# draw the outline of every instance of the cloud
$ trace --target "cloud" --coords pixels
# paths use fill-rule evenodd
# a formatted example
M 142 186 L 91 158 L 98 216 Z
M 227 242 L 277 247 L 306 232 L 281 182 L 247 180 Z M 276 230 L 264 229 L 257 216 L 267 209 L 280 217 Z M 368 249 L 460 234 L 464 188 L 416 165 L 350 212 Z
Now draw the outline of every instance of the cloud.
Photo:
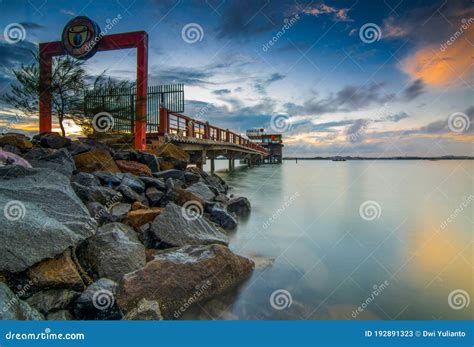
M 334 16 L 334 20 L 341 21 L 350 21 L 352 20 L 348 17 L 348 13 L 349 9 L 343 8 L 336 8 L 323 3 L 316 6 L 309 6 L 303 9 L 302 13 L 316 17 L 317 17 L 324 14 L 333 14 Z
M 404 100 L 410 101 L 416 98 L 425 92 L 425 84 L 422 79 L 418 79 L 414 81 L 404 90 L 403 95 Z
M 273 83 L 283 79 L 287 76 L 284 75 L 279 73 L 272 73 L 271 75 L 264 79 L 258 79 L 256 83 L 255 82 L 254 87 L 257 91 L 258 92 L 262 94 L 266 94 L 266 88 Z
M 398 113 L 385 117 L 385 119 L 396 123 L 402 120 L 411 117 L 405 112 L 402 112 Z
M 34 22 L 22 22 L 18 24 L 22 25 L 26 30 L 42 30 L 46 28 L 47 27 Z
M 347 140 L 349 142 L 362 142 L 363 140 L 365 130 L 368 124 L 368 120 L 362 119 L 358 119 L 354 121 L 354 123 L 346 130 Z
M 418 129 L 417 133 L 435 134 L 448 133 L 452 133 L 448 126 L 449 122 L 448 123 L 449 116 L 444 120 L 440 120 L 432 122 Z M 474 132 L 474 106 L 472 106 L 462 112 L 468 117 L 470 127 L 464 131 L 467 132 Z
M 219 90 L 214 90 L 212 93 L 216 95 L 224 95 L 229 94 L 232 92 L 228 89 L 217 89 Z

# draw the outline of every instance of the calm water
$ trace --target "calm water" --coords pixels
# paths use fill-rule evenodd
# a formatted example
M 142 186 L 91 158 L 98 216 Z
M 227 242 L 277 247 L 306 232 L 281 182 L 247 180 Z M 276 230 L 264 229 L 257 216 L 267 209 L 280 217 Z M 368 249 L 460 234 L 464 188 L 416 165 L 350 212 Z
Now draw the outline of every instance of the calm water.
M 250 279 L 235 291 L 188 312 L 185 318 L 222 319 L 464 319 L 473 317 L 473 301 L 466 307 L 467 301 L 474 298 L 473 246 L 474 188 L 473 183 L 474 163 L 470 161 L 351 161 L 343 162 L 321 161 L 285 162 L 281 165 L 268 165 L 221 174 L 233 188 L 233 194 L 248 197 L 252 204 L 252 213 L 231 236 L 230 246 L 235 253 L 255 258 L 258 266 Z M 375 215 L 360 213 L 360 206 L 367 201 L 373 201 Z M 277 309 L 272 306 L 271 295 L 278 290 L 288 291 L 272 302 Z M 217 161 L 221 168 L 227 167 L 227 161 Z M 452 213 L 451 221 L 446 221 Z M 291 305 L 287 307 L 291 295 Z

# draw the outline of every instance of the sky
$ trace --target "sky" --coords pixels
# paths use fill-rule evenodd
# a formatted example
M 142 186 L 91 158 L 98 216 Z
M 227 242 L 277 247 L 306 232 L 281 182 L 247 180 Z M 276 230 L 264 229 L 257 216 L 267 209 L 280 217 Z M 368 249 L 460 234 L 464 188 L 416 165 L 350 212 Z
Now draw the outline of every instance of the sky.
M 13 80 L 12 70 L 31 61 L 31 50 L 36 50 L 38 43 L 59 40 L 64 25 L 72 18 L 79 15 L 89 16 L 104 30 L 108 23 L 115 22 L 106 34 L 143 30 L 149 33 L 149 85 L 180 83 L 185 85 L 185 114 L 240 133 L 256 127 L 283 134 L 286 155 L 311 156 L 351 155 L 356 156 L 410 156 L 474 155 L 474 98 L 473 88 L 474 0 L 436 1 L 404 0 L 359 1 L 257 0 L 253 1 L 137 0 L 84 1 L 32 0 L 0 0 L 0 94 L 7 93 Z M 136 71 L 136 51 L 130 50 L 100 52 L 87 61 L 87 71 L 92 75 L 103 73 L 116 79 L 134 80 Z M 0 104 L 0 126 L 5 131 L 21 131 L 32 134 L 38 131 L 37 118 L 25 117 L 8 105 Z M 68 123 L 69 134 L 77 134 L 78 128 Z M 19 38 L 14 36 L 14 28 L 19 28 Z

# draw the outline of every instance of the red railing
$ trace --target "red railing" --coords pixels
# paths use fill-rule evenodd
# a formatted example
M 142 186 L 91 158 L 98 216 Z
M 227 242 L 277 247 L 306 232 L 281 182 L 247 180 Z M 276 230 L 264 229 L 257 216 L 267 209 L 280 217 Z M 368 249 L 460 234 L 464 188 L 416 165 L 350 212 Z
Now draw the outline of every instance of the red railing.
M 160 108 L 158 135 L 162 136 L 170 134 L 175 134 L 181 137 L 186 137 L 224 142 L 243 146 L 265 154 L 269 153 L 265 148 L 227 129 L 224 129 L 211 125 L 207 122 L 193 119 L 185 115 L 169 111 L 167 108 Z

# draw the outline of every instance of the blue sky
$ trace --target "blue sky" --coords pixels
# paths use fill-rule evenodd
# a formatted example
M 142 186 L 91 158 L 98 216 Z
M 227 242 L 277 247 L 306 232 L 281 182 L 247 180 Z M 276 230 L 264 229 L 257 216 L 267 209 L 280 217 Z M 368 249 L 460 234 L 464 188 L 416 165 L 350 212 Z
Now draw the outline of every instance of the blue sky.
M 96 21 L 102 29 L 117 16 L 122 17 L 109 33 L 143 30 L 149 32 L 149 84 L 185 83 L 186 114 L 194 117 L 198 114 L 216 125 L 242 132 L 251 127 L 263 127 L 284 132 L 287 154 L 308 156 L 317 155 L 473 155 L 473 104 L 472 46 L 474 42 L 474 5 L 470 0 L 444 1 L 300 1 L 288 0 L 266 1 L 117 0 L 103 1 L 16 1 L 2 0 L 0 5 L 0 89 L 2 94 L 8 91 L 12 78 L 11 69 L 30 61 L 29 50 L 35 49 L 39 42 L 58 40 L 65 22 L 77 15 L 85 15 Z M 112 78 L 135 79 L 135 50 L 125 50 L 97 54 L 87 62 L 90 74 L 98 74 L 105 70 Z M 1 110 L 0 126 L 35 132 L 36 122 L 35 118 L 11 122 L 16 112 L 4 104 Z M 5 27 L 18 22 L 24 29 L 24 40 L 11 44 L 5 38 Z M 182 34 L 187 25 L 198 29 L 196 42 Z M 456 120 L 461 121 L 461 129 L 452 129 Z M 442 44 L 451 39 L 450 45 L 443 48 Z M 369 37 L 371 28 L 376 37 Z

